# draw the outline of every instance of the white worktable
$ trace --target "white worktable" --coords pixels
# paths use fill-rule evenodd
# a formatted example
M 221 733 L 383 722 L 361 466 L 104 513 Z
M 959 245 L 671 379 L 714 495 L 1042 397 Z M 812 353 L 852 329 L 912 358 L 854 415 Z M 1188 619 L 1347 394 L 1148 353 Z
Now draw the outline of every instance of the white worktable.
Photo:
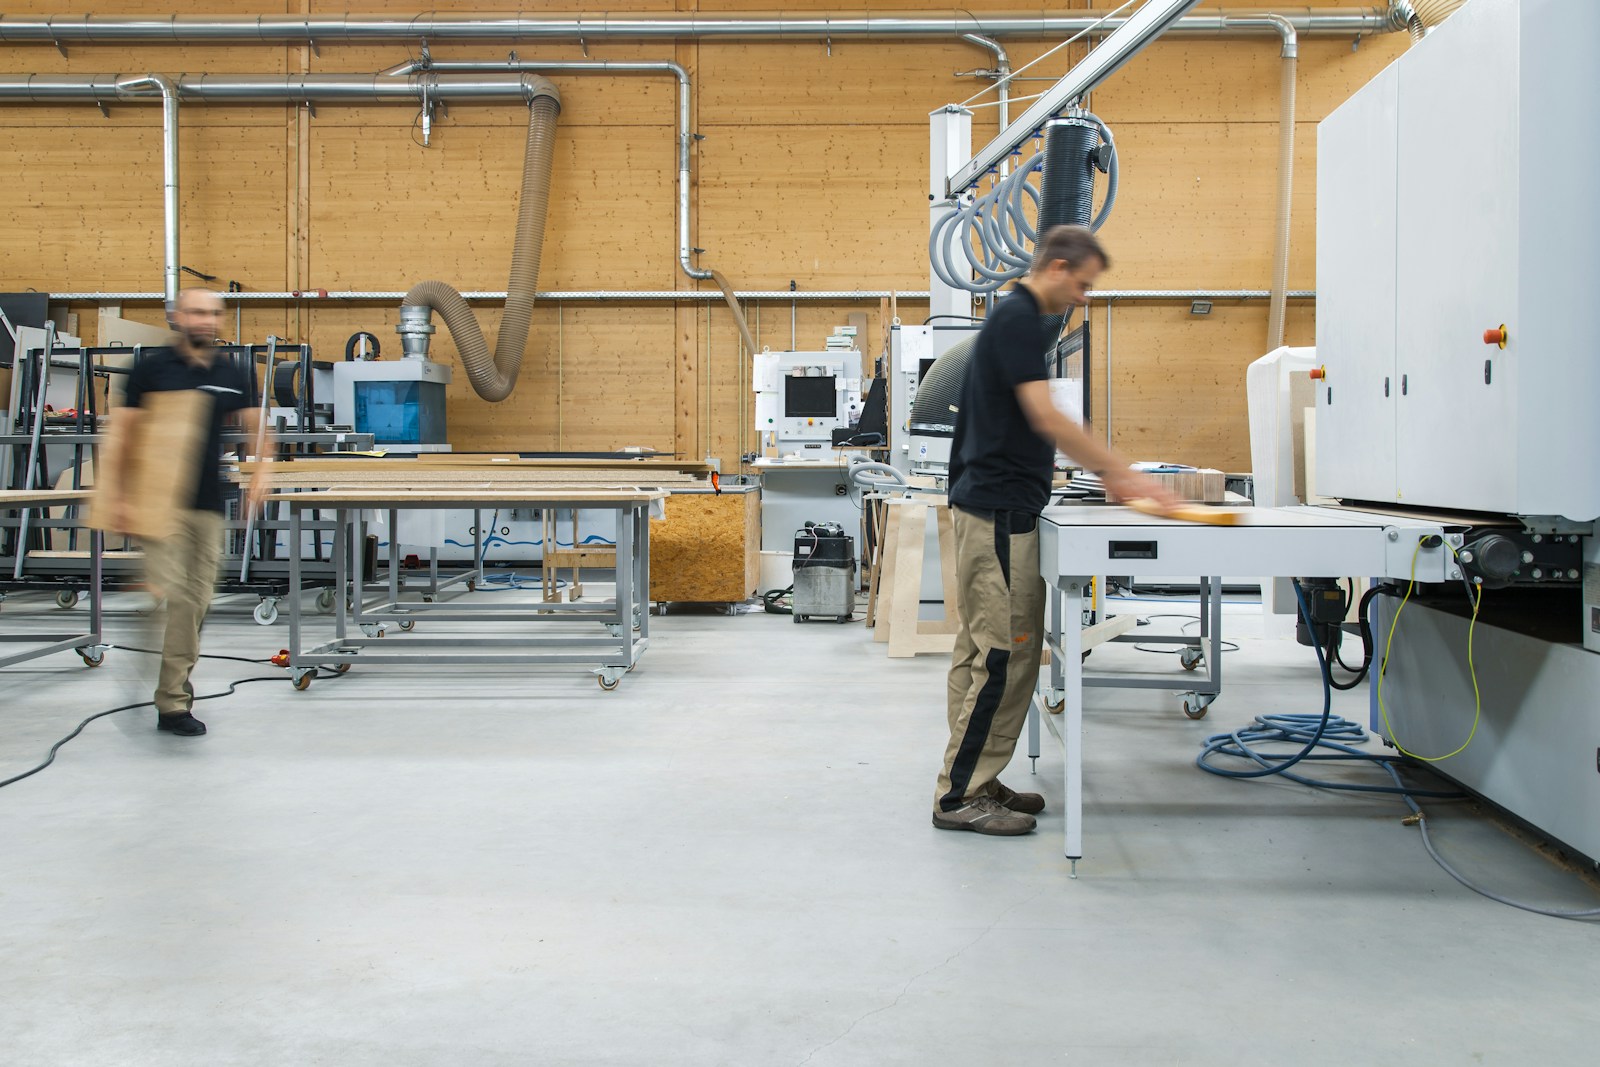
M 1040 523 L 1040 569 L 1050 591 L 1046 639 L 1053 654 L 1030 713 L 1030 736 L 1036 738 L 1042 718 L 1061 742 L 1064 762 L 1065 855 L 1075 864 L 1083 855 L 1082 767 L 1084 686 L 1080 619 L 1092 576 L 1111 573 L 1136 578 L 1175 574 L 1249 574 L 1274 577 L 1330 577 L 1361 576 L 1406 579 L 1414 573 L 1418 581 L 1440 582 L 1461 576 L 1443 538 L 1459 548 L 1461 535 L 1436 522 L 1328 508 L 1228 509 L 1238 516 L 1237 526 L 1210 526 L 1155 518 L 1121 507 L 1064 506 L 1045 509 Z M 1058 703 L 1062 706 L 1059 715 L 1042 711 L 1043 700 Z

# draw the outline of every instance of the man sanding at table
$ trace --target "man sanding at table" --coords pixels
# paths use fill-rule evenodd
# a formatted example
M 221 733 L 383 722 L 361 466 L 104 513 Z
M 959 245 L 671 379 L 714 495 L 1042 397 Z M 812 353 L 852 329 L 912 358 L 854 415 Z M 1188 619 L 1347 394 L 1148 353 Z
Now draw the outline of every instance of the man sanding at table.
M 129 374 L 123 406 L 117 408 L 109 423 L 101 490 L 106 526 L 118 533 L 137 535 L 143 548 L 148 587 L 166 606 L 160 670 L 154 696 L 159 730 L 186 737 L 206 734 L 206 725 L 192 715 L 194 691 L 189 679 L 200 653 L 200 632 L 214 592 L 221 550 L 226 489 L 220 472 L 224 421 L 237 412 L 254 444 L 250 450 L 263 459 L 274 452 L 270 434 L 251 402 L 249 384 L 241 368 L 218 357 L 215 347 L 224 310 L 221 298 L 209 289 L 193 288 L 180 291 L 168 317 L 176 333 L 172 345 L 147 349 Z M 259 463 L 247 494 L 247 509 L 254 510 L 269 491 L 265 462 Z
M 1109 497 L 1141 501 L 1159 511 L 1179 503 L 1159 481 L 1137 472 L 1053 405 L 1049 391 L 1047 355 L 1054 339 L 1046 335 L 1044 317 L 1087 305 L 1089 291 L 1110 260 L 1095 236 L 1084 227 L 1056 226 L 1039 239 L 1030 271 L 989 313 L 975 343 L 963 387 L 951 449 L 949 493 L 956 544 L 959 624 L 948 681 L 949 740 L 936 790 L 932 819 L 934 827 L 1005 836 L 1029 833 L 1045 805 L 1041 794 L 1013 792 L 997 779 L 1012 758 L 1037 681 L 1042 651 L 1046 589 L 1039 567 L 1039 515 L 1049 500 L 1056 449 L 1100 477 Z

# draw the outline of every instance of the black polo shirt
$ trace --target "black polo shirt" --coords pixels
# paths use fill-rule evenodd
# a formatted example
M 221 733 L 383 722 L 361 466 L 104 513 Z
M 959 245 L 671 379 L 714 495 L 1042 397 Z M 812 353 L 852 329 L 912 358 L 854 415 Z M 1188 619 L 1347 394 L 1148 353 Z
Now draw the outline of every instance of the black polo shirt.
M 978 336 L 967 369 L 953 436 L 949 474 L 949 500 L 957 506 L 985 512 L 1012 511 L 1038 515 L 1048 502 L 1052 482 L 1055 444 L 1035 433 L 1017 401 L 1016 388 L 1024 383 L 1048 380 L 1046 353 L 1048 342 L 1037 299 L 1026 287 L 1019 285 L 990 311 Z
M 224 488 L 220 473 L 223 427 L 227 416 L 249 405 L 249 388 L 243 370 L 219 353 L 214 353 L 210 366 L 202 367 L 184 357 L 172 347 L 145 348 L 127 380 L 124 404 L 130 407 L 139 407 L 146 393 L 199 389 L 211 398 L 211 418 L 206 444 L 198 462 L 197 481 L 191 507 L 195 510 L 223 512 Z

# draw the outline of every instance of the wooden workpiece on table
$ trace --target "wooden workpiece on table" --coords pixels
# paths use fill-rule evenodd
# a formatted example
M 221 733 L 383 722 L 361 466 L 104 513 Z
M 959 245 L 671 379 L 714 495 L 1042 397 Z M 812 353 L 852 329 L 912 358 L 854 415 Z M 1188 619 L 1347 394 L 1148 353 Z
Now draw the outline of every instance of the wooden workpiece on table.
M 587 490 L 644 488 L 701 487 L 708 484 L 707 480 L 694 474 L 659 467 L 625 470 L 473 465 L 454 470 L 438 466 L 420 466 L 407 462 L 356 462 L 316 460 L 269 464 L 268 477 L 272 488 L 315 488 L 369 486 L 375 488 L 394 486 L 410 487 L 433 485 L 452 487 L 464 485 L 559 489 L 573 487 Z M 247 481 L 255 472 L 259 464 L 245 461 L 232 476 L 237 481 Z
M 34 489 L 32 490 L 0 490 L 0 509 L 65 506 L 89 501 L 92 495 L 92 489 L 74 490 L 62 490 Z
M 374 509 L 402 509 L 420 504 L 438 503 L 471 505 L 475 503 L 520 504 L 532 507 L 545 506 L 593 505 L 599 507 L 621 504 L 645 504 L 666 499 L 668 492 L 652 490 L 529 489 L 521 487 L 487 486 L 477 489 L 456 483 L 448 487 L 423 486 L 382 490 L 369 486 L 343 486 L 304 492 L 272 494 L 269 499 L 314 507 L 360 507 Z

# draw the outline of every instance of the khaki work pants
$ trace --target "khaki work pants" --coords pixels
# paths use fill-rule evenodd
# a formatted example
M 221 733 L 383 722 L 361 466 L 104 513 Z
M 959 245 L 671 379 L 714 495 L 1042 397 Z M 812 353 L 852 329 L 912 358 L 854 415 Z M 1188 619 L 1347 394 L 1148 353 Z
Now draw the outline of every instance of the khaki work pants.
M 166 601 L 161 664 L 154 699 L 159 714 L 177 715 L 192 710 L 193 692 L 189 679 L 200 653 L 200 632 L 215 590 L 221 547 L 223 515 L 202 510 L 179 510 L 174 517 L 172 534 L 166 538 L 143 541 L 147 580 L 152 594 Z
M 1000 510 L 991 519 L 953 506 L 957 580 L 960 589 L 959 624 L 948 681 L 948 717 L 950 736 L 935 796 L 935 810 L 952 811 L 976 797 L 997 793 L 997 777 L 1011 760 L 1037 684 L 1042 649 L 1046 587 L 1039 570 L 1038 516 Z

